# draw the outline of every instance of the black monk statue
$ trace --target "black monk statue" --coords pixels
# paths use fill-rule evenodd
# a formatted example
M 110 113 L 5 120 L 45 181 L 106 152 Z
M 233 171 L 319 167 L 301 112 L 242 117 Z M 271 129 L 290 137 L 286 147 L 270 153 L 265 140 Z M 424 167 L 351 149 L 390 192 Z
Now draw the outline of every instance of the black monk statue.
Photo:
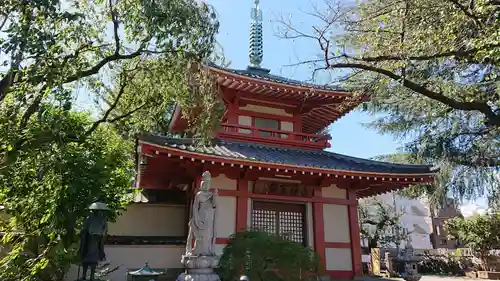
M 108 227 L 106 215 L 109 208 L 104 203 L 96 202 L 90 205 L 89 209 L 92 213 L 87 217 L 85 218 L 83 227 L 80 233 L 80 245 L 79 252 L 81 264 L 83 268 L 82 276 L 78 276 L 79 280 L 86 280 L 89 267 L 90 269 L 90 280 L 94 280 L 96 268 L 99 261 L 105 260 L 104 243 L 107 233 Z

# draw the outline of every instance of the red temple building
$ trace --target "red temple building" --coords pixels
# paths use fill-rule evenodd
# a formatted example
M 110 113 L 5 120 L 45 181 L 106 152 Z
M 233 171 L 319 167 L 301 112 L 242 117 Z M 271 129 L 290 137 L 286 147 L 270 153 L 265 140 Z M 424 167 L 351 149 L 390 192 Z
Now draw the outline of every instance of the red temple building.
M 362 274 L 360 239 L 357 211 L 357 199 L 400 189 L 412 184 L 433 181 L 433 172 L 430 166 L 393 164 L 357 158 L 326 151 L 329 146 L 330 135 L 322 133 L 327 127 L 362 103 L 366 99 L 338 89 L 304 83 L 273 75 L 259 66 L 262 60 L 262 35 L 261 14 L 257 2 L 252 14 L 250 58 L 251 66 L 244 70 L 236 70 L 210 65 L 206 66 L 216 78 L 226 110 L 213 146 L 195 146 L 191 139 L 146 135 L 139 138 L 137 146 L 139 167 L 137 185 L 144 191 L 110 229 L 110 240 L 106 248 L 109 260 L 126 268 L 140 267 L 146 260 L 155 268 L 179 268 L 186 238 L 190 201 L 204 171 L 211 171 L 213 186 L 219 189 L 219 205 L 217 209 L 217 245 L 220 253 L 233 232 L 254 228 L 284 236 L 291 240 L 310 246 L 318 253 L 328 274 L 335 278 L 351 278 Z M 177 107 L 170 123 L 170 132 L 183 132 L 189 128 L 182 116 L 182 108 Z

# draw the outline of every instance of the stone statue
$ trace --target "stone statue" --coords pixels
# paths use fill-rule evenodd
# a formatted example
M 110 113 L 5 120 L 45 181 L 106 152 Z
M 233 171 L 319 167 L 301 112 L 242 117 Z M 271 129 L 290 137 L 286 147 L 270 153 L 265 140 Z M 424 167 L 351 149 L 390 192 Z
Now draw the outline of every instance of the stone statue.
M 90 205 L 89 209 L 91 213 L 84 221 L 83 227 L 80 233 L 80 246 L 79 250 L 80 260 L 83 267 L 82 276 L 78 276 L 79 280 L 86 280 L 88 268 L 90 267 L 90 280 L 94 280 L 95 276 L 95 272 L 98 262 L 105 260 L 104 243 L 107 233 L 108 227 L 106 218 L 106 214 L 109 209 L 104 203 L 96 202 Z
M 181 263 L 185 266 L 186 271 L 177 277 L 177 281 L 220 281 L 219 276 L 212 270 L 217 267 L 219 263 L 219 258 L 215 252 L 215 247 L 216 233 L 215 229 L 216 223 L 216 214 L 217 198 L 218 192 L 216 187 L 213 192 L 210 190 L 211 180 L 211 174 L 207 171 L 203 173 L 199 191 L 196 194 L 193 201 L 191 216 L 189 223 L 189 231 L 186 246 L 186 253 L 181 258 Z
M 207 171 L 203 173 L 199 192 L 195 195 L 192 210 L 191 218 L 189 222 L 189 232 L 187 240 L 188 242 L 186 246 L 186 255 L 199 256 L 215 256 L 214 248 L 216 236 L 215 229 L 215 219 L 216 203 L 217 189 L 210 191 L 211 179 L 211 174 Z M 190 241 L 194 240 L 194 247 Z

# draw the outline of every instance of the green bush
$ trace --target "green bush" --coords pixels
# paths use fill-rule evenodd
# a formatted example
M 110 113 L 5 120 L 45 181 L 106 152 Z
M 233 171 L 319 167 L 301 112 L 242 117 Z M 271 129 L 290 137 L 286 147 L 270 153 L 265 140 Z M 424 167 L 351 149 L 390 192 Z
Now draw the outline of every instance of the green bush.
M 454 255 L 435 255 L 425 254 L 422 260 L 419 265 L 419 273 L 425 274 L 442 275 L 464 276 L 466 269 L 470 268 L 469 263 L 471 266 L 471 261 L 466 258 L 466 257 Z
M 317 254 L 313 250 L 298 243 L 286 240 L 281 237 L 263 232 L 251 231 L 234 233 L 224 250 L 220 262 L 220 266 L 218 271 L 222 280 L 227 281 L 232 281 L 239 280 L 240 275 L 247 275 L 250 281 L 291 281 L 304 279 L 313 276 L 317 276 L 320 272 L 320 260 Z

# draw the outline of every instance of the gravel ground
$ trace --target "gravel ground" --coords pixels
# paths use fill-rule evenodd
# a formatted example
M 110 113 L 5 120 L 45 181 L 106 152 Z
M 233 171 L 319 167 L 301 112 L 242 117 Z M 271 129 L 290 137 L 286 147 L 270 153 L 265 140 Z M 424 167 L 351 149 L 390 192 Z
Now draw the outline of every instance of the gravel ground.
M 443 276 L 435 276 L 427 275 L 421 277 L 420 281 L 450 281 L 459 280 L 463 281 L 468 280 L 485 280 L 483 279 L 475 279 L 463 277 Z M 377 278 L 366 276 L 365 276 L 361 279 L 364 281 L 378 281 L 376 280 L 382 281 L 386 281 L 384 280 L 391 281 L 403 281 L 403 279 L 401 278 Z

